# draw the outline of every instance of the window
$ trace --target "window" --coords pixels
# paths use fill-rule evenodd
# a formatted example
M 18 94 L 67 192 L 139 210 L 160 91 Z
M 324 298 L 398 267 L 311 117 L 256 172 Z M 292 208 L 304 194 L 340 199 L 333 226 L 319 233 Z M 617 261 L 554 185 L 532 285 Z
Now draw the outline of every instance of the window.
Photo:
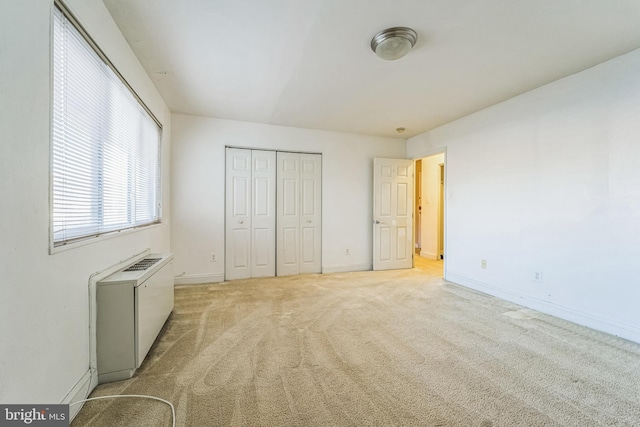
M 72 17 L 57 7 L 54 9 L 53 70 L 52 165 L 52 246 L 57 247 L 110 232 L 118 231 L 160 222 L 161 213 L 160 198 L 160 151 L 161 127 L 94 43 L 71 22 Z

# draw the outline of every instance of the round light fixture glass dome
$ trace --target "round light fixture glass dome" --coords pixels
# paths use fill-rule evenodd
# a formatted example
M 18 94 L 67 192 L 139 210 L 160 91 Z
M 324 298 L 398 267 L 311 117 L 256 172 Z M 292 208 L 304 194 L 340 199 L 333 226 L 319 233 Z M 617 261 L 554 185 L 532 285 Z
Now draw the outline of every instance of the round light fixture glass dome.
M 417 34 L 413 29 L 405 27 L 393 27 L 384 30 L 376 34 L 371 41 L 371 48 L 379 58 L 386 60 L 396 60 L 406 55 L 415 44 L 417 40 Z

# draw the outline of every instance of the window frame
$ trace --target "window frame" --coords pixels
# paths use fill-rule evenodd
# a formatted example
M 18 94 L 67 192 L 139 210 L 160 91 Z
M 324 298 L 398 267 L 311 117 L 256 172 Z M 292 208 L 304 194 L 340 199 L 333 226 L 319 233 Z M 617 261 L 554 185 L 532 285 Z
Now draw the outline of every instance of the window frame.
M 163 169 L 163 142 L 164 138 L 163 125 L 124 77 L 62 0 L 54 0 L 51 10 L 50 41 L 50 99 L 49 103 L 50 109 L 49 143 L 50 148 L 49 159 L 49 253 L 52 254 L 139 231 L 160 227 L 163 223 Z M 54 235 L 54 107 L 54 38 L 55 14 L 56 8 L 78 32 L 84 40 L 104 64 L 109 68 L 147 114 L 158 128 L 157 187 L 156 201 L 157 219 L 153 222 L 89 234 L 69 239 L 61 243 L 56 241 Z

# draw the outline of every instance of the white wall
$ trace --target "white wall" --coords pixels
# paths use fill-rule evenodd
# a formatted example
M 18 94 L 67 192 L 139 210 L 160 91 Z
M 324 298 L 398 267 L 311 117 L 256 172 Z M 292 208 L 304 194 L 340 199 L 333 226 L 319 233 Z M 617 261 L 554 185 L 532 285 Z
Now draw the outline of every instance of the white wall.
M 199 283 L 224 280 L 224 211 L 225 146 L 322 153 L 323 174 L 322 183 L 323 218 L 322 223 L 322 265 L 325 272 L 371 269 L 372 263 L 372 179 L 374 157 L 386 157 L 405 158 L 405 140 L 380 138 L 341 133 L 311 130 L 174 114 L 172 118 L 173 133 L 172 172 L 173 205 L 172 220 L 172 249 L 175 255 L 175 271 L 178 276 L 176 283 Z M 216 253 L 217 262 L 209 262 L 211 253 Z M 350 248 L 350 256 L 344 253 Z
M 444 163 L 444 152 L 436 155 L 430 156 L 422 159 L 422 189 L 421 242 L 422 243 L 420 255 L 427 258 L 434 259 L 439 259 L 438 246 L 438 231 L 440 191 L 440 164 Z
M 51 255 L 49 251 L 50 71 L 52 1 L 35 0 L 3 1 L 0 19 L 0 195 L 2 202 L 0 219 L 0 403 L 57 403 L 69 398 L 68 393 L 75 387 L 84 394 L 88 386 L 89 346 L 88 281 L 90 275 L 147 248 L 159 251 L 169 251 L 169 197 L 170 115 L 165 105 L 101 2 L 97 0 L 67 0 L 67 4 L 164 125 L 163 155 L 164 205 L 164 223 L 159 226 L 100 241 Z
M 446 224 L 446 279 L 459 283 L 602 330 L 640 342 L 640 285 L 640 243 L 640 51 L 635 51 L 413 138 L 407 144 L 408 157 L 417 158 L 447 148 Z M 532 281 L 534 272 L 542 272 L 542 282 Z M 487 259 L 487 269 L 480 269 L 480 259 Z

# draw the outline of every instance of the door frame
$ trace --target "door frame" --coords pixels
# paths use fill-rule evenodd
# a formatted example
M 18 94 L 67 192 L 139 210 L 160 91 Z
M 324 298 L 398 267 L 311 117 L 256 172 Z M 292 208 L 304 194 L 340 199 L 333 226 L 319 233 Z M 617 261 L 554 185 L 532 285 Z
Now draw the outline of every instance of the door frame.
M 413 241 L 414 252 L 419 249 L 421 249 L 421 228 L 422 182 L 422 158 L 414 160 L 414 172 L 415 176 L 414 189 L 415 193 L 414 204 L 414 243 Z
M 442 240 L 443 244 L 443 248 L 438 248 L 437 254 L 439 259 L 439 249 L 441 249 L 444 255 L 443 264 L 443 277 L 446 281 L 447 275 L 447 267 L 448 263 L 447 248 L 448 247 L 447 238 L 448 233 L 447 230 L 448 225 L 447 216 L 447 175 L 448 171 L 447 162 L 447 149 L 445 147 L 425 151 L 418 155 L 411 156 L 410 159 L 414 160 L 414 169 L 415 167 L 415 162 L 436 155 L 443 154 L 443 161 L 441 164 L 444 168 L 444 182 L 442 186 L 442 192 L 441 196 L 443 205 L 443 215 L 442 219 L 443 227 L 442 226 L 443 236 Z M 416 226 L 415 222 L 419 220 L 414 217 L 414 227 Z M 425 191 L 423 187 L 421 191 Z
M 439 259 L 444 259 L 444 223 L 445 225 L 444 211 L 445 191 L 444 186 L 446 170 L 444 162 L 439 164 L 439 174 L 440 178 L 438 199 L 438 227 L 437 248 L 436 253 Z

